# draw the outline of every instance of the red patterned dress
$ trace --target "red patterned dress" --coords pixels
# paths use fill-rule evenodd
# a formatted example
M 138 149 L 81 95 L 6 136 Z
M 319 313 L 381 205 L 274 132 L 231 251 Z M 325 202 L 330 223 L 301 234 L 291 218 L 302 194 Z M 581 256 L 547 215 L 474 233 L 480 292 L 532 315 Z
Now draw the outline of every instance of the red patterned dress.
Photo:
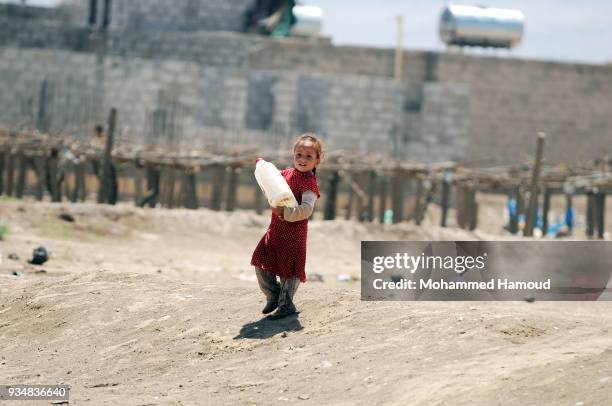
M 306 282 L 305 268 L 308 219 L 294 222 L 284 221 L 273 213 L 270 225 L 254 251 L 251 261 L 251 265 L 268 271 L 282 278 L 298 277 L 301 282 Z M 288 168 L 280 171 L 290 187 L 299 204 L 301 204 L 302 193 L 306 191 L 312 191 L 319 199 L 320 195 L 316 175 L 311 172 L 301 172 L 294 168 Z

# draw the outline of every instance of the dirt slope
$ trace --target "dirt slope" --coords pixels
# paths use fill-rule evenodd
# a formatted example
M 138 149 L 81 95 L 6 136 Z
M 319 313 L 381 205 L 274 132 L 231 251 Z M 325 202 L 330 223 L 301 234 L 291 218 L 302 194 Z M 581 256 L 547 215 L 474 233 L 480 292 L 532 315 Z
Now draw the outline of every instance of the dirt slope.
M 248 264 L 251 252 L 266 226 L 269 218 L 245 212 L 225 213 L 133 209 L 127 206 L 103 208 L 93 205 L 45 204 L 2 201 L 0 219 L 10 227 L 10 234 L 0 245 L 3 256 L 0 271 L 0 383 L 67 383 L 72 387 L 70 404 L 178 405 L 223 404 L 290 404 L 377 405 L 436 404 L 585 405 L 604 404 L 612 398 L 612 306 L 605 302 L 565 303 L 484 302 L 480 303 L 360 302 L 358 282 L 339 281 L 337 275 L 359 276 L 360 239 L 486 239 L 496 237 L 457 230 L 405 225 L 388 228 L 342 221 L 311 223 L 307 271 L 320 275 L 324 282 L 311 281 L 299 288 L 295 301 L 302 312 L 297 317 L 275 322 L 261 318 L 262 298 Z M 25 262 L 38 244 L 52 251 L 50 262 L 38 267 Z M 72 214 L 74 223 L 57 219 L 60 213 Z M 12 252 L 20 259 L 7 259 Z

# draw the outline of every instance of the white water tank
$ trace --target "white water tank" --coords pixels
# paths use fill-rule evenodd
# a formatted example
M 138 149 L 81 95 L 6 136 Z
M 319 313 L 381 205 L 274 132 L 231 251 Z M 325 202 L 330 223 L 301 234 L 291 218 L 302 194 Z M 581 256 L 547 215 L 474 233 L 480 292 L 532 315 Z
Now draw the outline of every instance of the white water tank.
M 493 47 L 502 48 L 513 48 L 519 44 L 523 36 L 525 17 L 522 11 L 514 9 L 491 8 L 482 6 L 449 5 L 443 10 L 440 21 L 440 38 L 448 45 Z
M 317 6 L 297 5 L 293 9 L 293 13 L 296 19 L 296 21 L 291 31 L 291 36 L 313 37 L 317 37 L 321 36 L 323 21 L 323 12 L 321 8 Z

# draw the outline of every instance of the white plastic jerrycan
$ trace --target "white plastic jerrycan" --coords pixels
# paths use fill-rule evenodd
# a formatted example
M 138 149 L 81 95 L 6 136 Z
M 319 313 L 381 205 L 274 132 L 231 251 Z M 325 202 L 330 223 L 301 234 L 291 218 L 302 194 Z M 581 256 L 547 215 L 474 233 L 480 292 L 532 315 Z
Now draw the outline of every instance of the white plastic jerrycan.
M 278 207 L 282 206 L 291 207 L 297 207 L 298 204 L 288 184 L 275 165 L 259 157 L 256 162 L 256 166 L 254 174 L 257 181 L 264 194 L 272 207 Z

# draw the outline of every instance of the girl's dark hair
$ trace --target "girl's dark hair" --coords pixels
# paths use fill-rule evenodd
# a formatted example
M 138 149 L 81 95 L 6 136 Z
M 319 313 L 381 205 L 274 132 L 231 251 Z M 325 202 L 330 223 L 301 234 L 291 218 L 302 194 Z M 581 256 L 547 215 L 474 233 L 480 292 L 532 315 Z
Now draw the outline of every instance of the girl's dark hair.
M 298 137 L 294 144 L 293 150 L 294 152 L 298 145 L 306 141 L 308 141 L 312 143 L 315 150 L 319 159 L 322 160 L 324 155 L 324 150 L 323 143 L 317 135 L 313 133 L 304 133 Z M 316 176 L 316 168 L 317 167 L 313 168 L 313 172 Z

